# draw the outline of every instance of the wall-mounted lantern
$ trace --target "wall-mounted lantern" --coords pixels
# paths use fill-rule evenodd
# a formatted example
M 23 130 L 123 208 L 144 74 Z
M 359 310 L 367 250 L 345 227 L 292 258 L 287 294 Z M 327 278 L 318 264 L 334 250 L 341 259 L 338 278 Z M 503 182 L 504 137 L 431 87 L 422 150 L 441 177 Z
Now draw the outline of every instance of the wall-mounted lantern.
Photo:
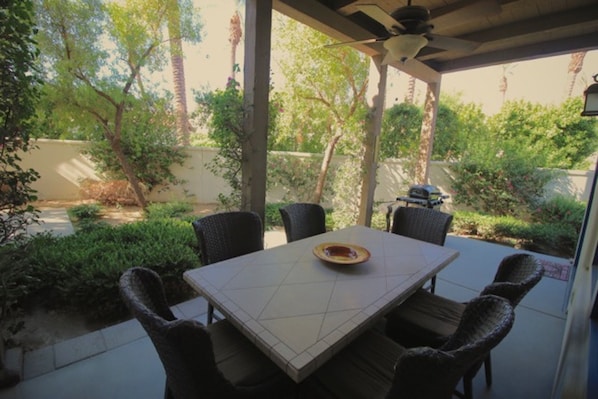
M 598 73 L 592 77 L 596 83 L 594 83 L 588 87 L 584 93 L 585 97 L 585 101 L 583 113 L 582 111 L 581 116 L 598 116 Z

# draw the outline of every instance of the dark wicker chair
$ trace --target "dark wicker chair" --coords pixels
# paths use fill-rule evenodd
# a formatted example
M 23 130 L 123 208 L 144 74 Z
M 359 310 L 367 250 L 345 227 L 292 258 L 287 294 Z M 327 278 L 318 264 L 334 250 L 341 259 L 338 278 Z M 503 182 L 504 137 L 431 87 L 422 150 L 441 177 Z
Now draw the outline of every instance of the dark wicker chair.
M 262 221 L 257 213 L 237 211 L 220 213 L 206 216 L 192 222 L 193 227 L 199 243 L 201 261 L 204 266 L 264 249 Z M 207 324 L 211 324 L 214 317 L 214 309 L 212 304 L 208 304 Z
M 398 207 L 394 213 L 391 232 L 393 233 L 443 246 L 453 218 L 452 215 L 440 211 L 427 208 L 417 207 Z M 436 276 L 432 276 L 429 288 L 430 292 L 434 293 L 436 284 Z
M 477 297 L 468 304 L 457 330 L 440 348 L 421 347 L 406 349 L 375 330 L 368 331 L 326 363 L 303 383 L 300 389 L 301 397 L 318 399 L 329 398 L 375 399 L 379 398 L 400 399 L 451 399 L 456 386 L 466 371 L 481 359 L 507 335 L 511 328 L 514 320 L 513 308 L 506 299 L 490 295 Z
M 314 203 L 294 203 L 279 209 L 284 226 L 287 239 L 287 242 L 291 242 L 326 232 L 325 220 L 326 216 L 322 206 Z
M 195 320 L 177 319 L 168 307 L 161 279 L 156 273 L 149 269 L 138 267 L 127 270 L 120 278 L 120 291 L 127 306 L 149 335 L 161 360 L 166 374 L 165 399 L 231 398 L 281 398 L 294 393 L 296 386 L 278 367 L 267 358 L 226 320 L 206 326 Z
M 463 315 L 466 305 L 420 289 L 402 304 L 390 312 L 386 318 L 386 334 L 397 342 L 408 347 L 428 346 L 438 347 L 455 331 Z M 522 299 L 540 280 L 543 274 L 543 268 L 534 256 L 527 254 L 514 254 L 504 258 L 499 265 L 493 282 L 484 288 L 480 295 L 495 295 L 507 299 L 514 308 Z M 465 398 L 472 398 L 472 382 L 481 364 L 468 371 L 463 378 L 464 391 Z M 484 361 L 486 381 L 487 386 L 491 386 L 492 382 L 491 361 L 490 352 Z

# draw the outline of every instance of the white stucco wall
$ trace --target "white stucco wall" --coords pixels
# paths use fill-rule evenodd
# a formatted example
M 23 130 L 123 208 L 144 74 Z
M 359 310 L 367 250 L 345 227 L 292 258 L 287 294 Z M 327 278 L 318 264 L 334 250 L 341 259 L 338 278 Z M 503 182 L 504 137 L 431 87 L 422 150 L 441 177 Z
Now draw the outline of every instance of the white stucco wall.
M 31 186 L 38 192 L 39 200 L 80 200 L 80 182 L 85 179 L 102 179 L 95 171 L 93 163 L 80 153 L 86 142 L 73 141 L 47 140 L 43 139 L 35 142 L 37 148 L 22 155 L 22 167 L 35 169 L 42 177 Z M 218 193 L 228 193 L 226 182 L 206 169 L 204 165 L 216 155 L 216 148 L 188 148 L 189 157 L 183 166 L 175 165 L 172 172 L 185 183 L 171 187 L 166 190 L 156 189 L 149 197 L 149 201 L 162 202 L 185 199 L 197 203 L 217 203 Z M 402 170 L 400 159 L 381 163 L 378 170 L 377 186 L 375 197 L 375 202 L 392 202 L 398 196 L 406 193 L 410 179 Z M 548 186 L 552 194 L 567 194 L 584 201 L 588 200 L 594 171 L 567 171 Z M 430 184 L 438 186 L 443 193 L 452 194 L 449 164 L 432 162 L 430 173 Z M 273 202 L 281 199 L 281 193 L 274 190 L 268 193 L 267 200 Z M 442 208 L 450 213 L 454 208 L 450 197 Z

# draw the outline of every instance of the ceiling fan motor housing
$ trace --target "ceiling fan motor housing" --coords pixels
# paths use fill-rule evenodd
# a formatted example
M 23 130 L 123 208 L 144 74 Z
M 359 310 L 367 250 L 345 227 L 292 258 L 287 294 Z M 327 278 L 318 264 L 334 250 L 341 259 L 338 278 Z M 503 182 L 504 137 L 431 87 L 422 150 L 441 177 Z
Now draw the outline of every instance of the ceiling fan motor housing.
M 391 17 L 402 24 L 405 29 L 400 29 L 398 33 L 406 34 L 422 34 L 429 33 L 433 29 L 433 25 L 429 24 L 430 16 L 429 10 L 422 6 L 415 6 L 407 5 L 396 10 L 391 14 Z

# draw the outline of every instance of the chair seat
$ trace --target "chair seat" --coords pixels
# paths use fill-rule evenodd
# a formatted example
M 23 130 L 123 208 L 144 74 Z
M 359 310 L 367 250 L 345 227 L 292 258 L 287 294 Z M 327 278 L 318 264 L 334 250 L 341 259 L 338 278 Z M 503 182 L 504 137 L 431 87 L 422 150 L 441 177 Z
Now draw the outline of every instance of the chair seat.
M 250 387 L 261 384 L 265 381 L 268 381 L 274 385 L 279 384 L 291 384 L 291 380 L 271 361 L 253 344 L 244 336 L 227 320 L 222 320 L 206 326 L 212 341 L 217 367 L 230 382 L 237 388 Z
M 443 343 L 446 337 L 454 333 L 462 317 L 466 304 L 454 301 L 444 297 L 433 294 L 423 288 L 417 291 L 402 304 L 389 312 L 386 317 L 386 334 L 394 340 L 407 347 L 424 346 L 438 347 Z
M 300 388 L 301 398 L 310 398 L 369 399 L 386 398 L 393 382 L 394 368 L 398 358 L 404 353 L 405 349 L 382 334 L 372 331 L 368 331 L 358 338 L 346 348 L 321 367 L 316 374 L 306 380 Z

